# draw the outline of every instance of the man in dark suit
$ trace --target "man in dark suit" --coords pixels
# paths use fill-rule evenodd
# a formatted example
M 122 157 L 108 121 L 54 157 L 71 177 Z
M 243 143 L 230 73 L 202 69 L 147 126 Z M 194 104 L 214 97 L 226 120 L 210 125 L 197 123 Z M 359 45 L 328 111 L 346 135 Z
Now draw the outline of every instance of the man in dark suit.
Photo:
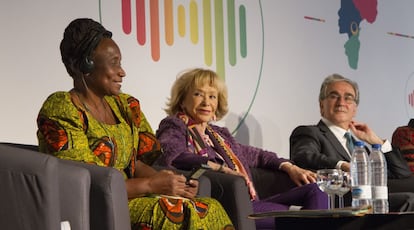
M 357 108 L 359 103 L 359 89 L 357 83 L 338 74 L 334 74 L 325 78 L 321 86 L 319 97 L 320 112 L 322 117 L 317 125 L 298 126 L 293 131 L 290 137 L 290 159 L 294 161 L 299 167 L 315 170 L 325 168 L 337 168 L 349 172 L 350 166 L 351 153 L 347 146 L 347 140 L 346 133 L 350 133 L 353 140 L 362 140 L 367 145 L 368 149 L 373 144 L 381 144 L 381 149 L 386 157 L 388 169 L 388 186 L 390 192 L 414 192 L 414 180 L 406 162 L 401 155 L 398 150 L 394 150 L 388 140 L 381 139 L 367 124 L 361 123 L 353 120 L 357 112 Z M 414 194 L 406 194 L 409 196 L 414 196 Z

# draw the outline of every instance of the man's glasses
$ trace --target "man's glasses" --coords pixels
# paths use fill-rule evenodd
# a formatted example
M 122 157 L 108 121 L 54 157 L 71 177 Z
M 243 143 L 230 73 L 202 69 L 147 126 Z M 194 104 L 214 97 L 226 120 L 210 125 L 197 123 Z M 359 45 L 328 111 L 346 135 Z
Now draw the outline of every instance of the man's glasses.
M 351 94 L 347 94 L 343 96 L 342 96 L 337 93 L 332 93 L 328 94 L 326 98 L 331 101 L 335 101 L 335 102 L 341 99 L 342 98 L 344 99 L 345 103 L 350 104 L 352 104 L 356 102 L 355 98 L 356 97 Z

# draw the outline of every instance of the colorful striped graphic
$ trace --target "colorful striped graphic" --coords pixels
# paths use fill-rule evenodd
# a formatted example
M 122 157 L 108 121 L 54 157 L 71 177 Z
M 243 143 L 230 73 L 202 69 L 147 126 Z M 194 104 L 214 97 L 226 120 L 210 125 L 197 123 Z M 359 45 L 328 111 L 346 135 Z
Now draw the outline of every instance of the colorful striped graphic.
M 178 18 L 178 32 L 181 37 L 184 37 L 185 35 L 186 30 L 185 23 L 185 10 L 184 6 L 180 5 L 178 7 L 178 14 L 177 12 Z
M 308 16 L 304 16 L 304 19 L 316 21 L 323 22 L 325 22 L 325 20 L 323 19 L 312 17 Z
M 136 3 L 136 16 L 137 34 L 137 38 L 138 44 L 143 45 L 146 43 L 146 31 L 145 24 L 146 22 L 145 17 L 146 19 L 145 11 L 145 0 L 137 0 Z M 129 11 L 131 11 L 130 8 Z
M 404 103 L 407 114 L 407 117 L 411 119 L 412 118 L 414 117 L 414 72 L 407 77 L 406 85 L 405 83 L 404 98 Z
M 130 0 L 122 0 L 122 24 L 124 33 L 129 34 L 131 33 L 131 26 L 132 28 L 131 21 L 131 4 Z
M 209 66 L 211 66 L 213 61 L 212 46 L 212 32 L 211 11 L 211 6 L 210 1 L 203 1 L 203 18 L 204 38 L 204 52 L 205 64 Z
M 228 27 L 227 25 L 228 31 L 228 37 L 229 57 L 229 62 L 233 67 L 236 63 L 236 34 L 235 29 L 236 31 L 235 24 L 235 11 L 234 0 L 229 0 L 227 6 L 227 21 Z
M 174 36 L 173 17 L 173 7 L 172 0 L 165 0 L 164 4 L 164 14 L 165 32 L 165 38 L 167 45 L 171 46 L 174 42 Z
M 414 39 L 414 36 L 403 34 L 391 32 L 386 32 L 390 35 L 401 37 Z
M 189 17 L 190 25 L 190 37 L 193 44 L 197 44 L 198 42 L 198 36 L 199 32 L 198 27 L 198 16 L 197 3 L 196 5 L 195 1 L 191 1 L 190 4 L 190 19 Z
M 160 38 L 159 17 L 159 7 L 158 0 L 150 0 L 150 16 L 151 44 L 151 54 L 154 61 L 158 61 L 160 58 Z
M 240 49 L 241 55 L 244 59 L 247 55 L 247 39 L 246 20 L 246 10 L 244 5 L 240 6 L 239 11 L 240 37 Z
M 145 11 L 147 5 L 145 0 L 135 0 L 136 16 L 137 41 L 140 46 L 146 45 L 147 30 L 149 29 L 149 36 L 151 51 L 151 56 L 154 62 L 159 61 L 161 57 L 160 42 L 161 37 L 160 33 L 164 32 L 165 43 L 169 46 L 173 46 L 175 41 L 174 34 L 175 28 L 181 38 L 189 37 L 192 44 L 200 44 L 200 32 L 204 43 L 204 61 L 207 66 L 213 65 L 213 51 L 215 51 L 215 57 L 216 71 L 220 76 L 225 77 L 225 65 L 229 64 L 234 67 L 237 63 L 237 43 L 239 43 L 240 55 L 243 58 L 247 57 L 247 39 L 246 16 L 246 8 L 243 4 L 238 6 L 238 19 L 236 13 L 237 6 L 235 0 L 202 0 L 198 1 L 194 0 L 190 0 L 187 6 L 181 4 L 174 6 L 174 0 L 163 0 L 164 6 L 163 16 L 164 20 L 164 28 L 160 28 L 160 14 L 159 0 L 149 0 L 149 17 Z M 132 30 L 132 5 L 131 0 L 122 0 L 122 28 L 125 34 L 131 34 Z M 239 28 L 239 40 L 237 40 L 236 28 Z M 148 17 L 150 28 L 146 28 L 146 22 Z M 224 3 L 226 11 L 227 18 L 224 19 Z M 228 62 L 225 61 L 226 53 L 227 52 Z M 186 22 L 189 26 L 187 33 Z M 225 22 L 227 26 L 225 32 Z M 174 18 L 176 22 L 174 26 Z
M 217 73 L 219 73 L 223 74 L 224 72 L 224 37 L 223 12 L 223 8 L 222 1 L 220 0 L 215 0 L 214 9 L 215 7 L 215 20 L 214 18 L 215 24 L 215 29 L 216 57 L 216 69 Z M 222 76 L 224 75 L 219 75 Z
M 408 94 L 408 102 L 411 107 L 414 107 L 414 91 L 412 91 L 412 92 Z

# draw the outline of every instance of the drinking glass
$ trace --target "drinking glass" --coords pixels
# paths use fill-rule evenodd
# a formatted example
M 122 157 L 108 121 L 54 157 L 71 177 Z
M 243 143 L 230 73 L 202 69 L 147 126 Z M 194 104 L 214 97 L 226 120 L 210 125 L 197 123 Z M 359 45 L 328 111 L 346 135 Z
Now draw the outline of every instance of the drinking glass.
M 341 187 L 342 183 L 342 171 L 337 169 L 319 169 L 321 170 L 317 170 L 317 183 L 320 189 L 328 195 L 328 209 L 332 209 L 335 208 L 335 192 Z
M 344 172 L 343 170 L 342 175 L 342 183 L 341 187 L 337 190 L 336 190 L 335 194 L 338 195 L 339 204 L 339 208 L 344 208 L 344 201 L 343 196 L 350 191 L 351 185 L 351 177 L 349 172 Z

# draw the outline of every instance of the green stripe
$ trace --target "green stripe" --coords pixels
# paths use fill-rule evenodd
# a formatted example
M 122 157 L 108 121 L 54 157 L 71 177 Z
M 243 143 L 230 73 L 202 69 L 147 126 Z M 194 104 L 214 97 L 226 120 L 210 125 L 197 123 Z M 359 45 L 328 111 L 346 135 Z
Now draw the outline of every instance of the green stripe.
M 242 57 L 245 58 L 247 55 L 247 42 L 246 19 L 246 9 L 244 5 L 241 5 L 239 8 L 239 14 L 240 32 L 240 52 Z
M 234 0 L 228 0 L 227 3 L 227 11 L 228 31 L 228 36 L 229 56 L 229 62 L 233 67 L 236 63 L 236 46 L 235 27 L 235 9 Z

